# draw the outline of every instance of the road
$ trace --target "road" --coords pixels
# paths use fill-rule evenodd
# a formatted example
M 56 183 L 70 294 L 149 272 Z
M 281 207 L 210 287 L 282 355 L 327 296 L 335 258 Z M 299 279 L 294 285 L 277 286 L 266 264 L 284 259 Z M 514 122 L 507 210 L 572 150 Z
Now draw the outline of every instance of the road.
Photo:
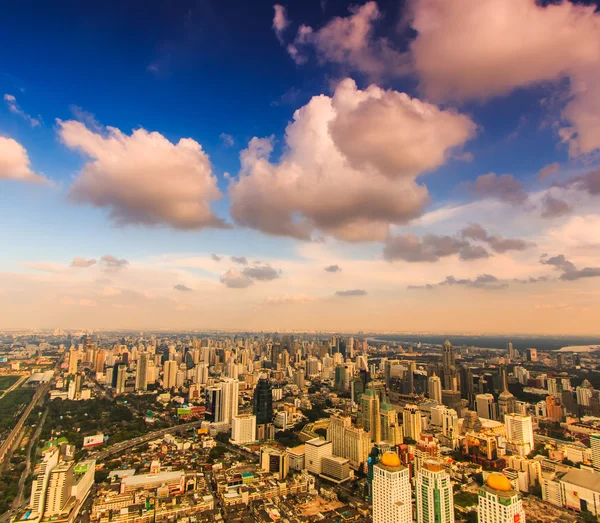
M 89 457 L 101 461 L 113 455 L 153 440 L 170 433 L 176 432 L 183 429 L 193 428 L 201 426 L 202 421 L 195 421 L 158 430 L 133 439 L 118 443 L 97 452 L 92 452 Z
M 26 452 L 26 466 L 19 481 L 18 490 L 17 494 L 14 498 L 12 508 L 17 510 L 23 503 L 23 499 L 24 485 L 27 478 L 31 471 L 31 455 L 32 449 L 35 451 L 37 443 L 48 413 L 48 408 L 46 408 L 37 425 L 35 432 L 30 439 Z
M 52 383 L 49 382 L 42 385 L 39 385 L 31 401 L 21 416 L 21 417 L 13 429 L 0 448 L 0 465 L 2 465 L 7 457 L 14 449 L 19 442 L 23 434 L 23 427 L 32 410 L 42 401 L 49 390 Z

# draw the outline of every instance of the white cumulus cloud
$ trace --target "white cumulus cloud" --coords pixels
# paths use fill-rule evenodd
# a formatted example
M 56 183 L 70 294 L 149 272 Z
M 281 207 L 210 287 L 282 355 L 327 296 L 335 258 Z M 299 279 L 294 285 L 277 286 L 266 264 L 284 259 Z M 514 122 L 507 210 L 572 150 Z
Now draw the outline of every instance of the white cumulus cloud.
M 70 197 L 74 201 L 108 209 L 112 220 L 119 225 L 137 224 L 146 225 L 164 225 L 179 229 L 199 229 L 205 227 L 227 228 L 225 221 L 217 217 L 211 209 L 210 204 L 221 197 L 216 178 L 211 169 L 209 158 L 198 142 L 188 138 L 173 144 L 160 133 L 138 129 L 128 135 L 113 127 L 107 127 L 107 133 L 103 134 L 89 129 L 82 122 L 58 120 L 60 139 L 69 147 L 79 150 L 90 158 L 81 171 L 70 189 Z

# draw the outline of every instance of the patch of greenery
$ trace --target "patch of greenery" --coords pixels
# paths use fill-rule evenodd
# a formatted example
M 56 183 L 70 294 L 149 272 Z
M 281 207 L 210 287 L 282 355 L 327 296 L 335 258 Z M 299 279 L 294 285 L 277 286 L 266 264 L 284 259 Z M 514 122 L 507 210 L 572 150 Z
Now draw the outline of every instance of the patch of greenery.
M 478 496 L 472 493 L 463 491 L 455 494 L 454 497 L 454 503 L 462 508 L 466 508 L 472 506 L 477 505 L 478 501 Z
M 18 415 L 25 406 L 29 404 L 35 393 L 35 389 L 18 389 L 12 391 L 4 396 L 0 401 L 0 433 L 11 429 L 18 419 Z
M 20 376 L 7 375 L 3 375 L 1 376 L 0 377 L 0 391 L 7 390 L 19 380 Z

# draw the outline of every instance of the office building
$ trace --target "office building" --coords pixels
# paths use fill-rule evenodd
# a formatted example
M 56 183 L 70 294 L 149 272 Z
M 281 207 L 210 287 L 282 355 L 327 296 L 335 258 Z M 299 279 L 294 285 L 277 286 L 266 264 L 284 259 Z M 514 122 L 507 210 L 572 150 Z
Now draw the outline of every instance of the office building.
M 127 376 L 127 365 L 118 365 L 117 371 L 116 390 L 116 394 L 121 394 L 125 392 L 125 384 Z
M 590 434 L 590 443 L 592 455 L 592 465 L 596 470 L 600 470 L 600 434 Z
M 261 466 L 262 470 L 269 472 L 275 476 L 278 480 L 282 480 L 286 478 L 289 472 L 289 455 L 285 450 L 281 450 L 269 447 L 263 447 L 261 450 Z
M 147 390 L 148 380 L 148 372 L 149 354 L 146 352 L 142 352 L 139 356 L 137 363 L 136 374 L 136 391 L 143 391 Z
M 69 353 L 68 373 L 72 375 L 75 375 L 77 371 L 80 353 L 76 350 L 75 349 L 71 349 Z
M 272 388 L 270 382 L 267 378 L 261 377 L 258 382 L 254 392 L 253 408 L 253 412 L 256 417 L 256 421 L 257 425 L 260 425 L 272 423 L 273 419 L 273 399 Z
M 409 439 L 415 441 L 418 439 L 422 429 L 422 423 L 421 414 L 418 406 L 409 404 L 405 406 L 402 412 L 403 418 L 403 435 L 404 439 Z
M 398 455 L 392 452 L 385 452 L 373 468 L 372 498 L 373 508 L 373 523 L 391 523 L 412 522 L 412 513 L 411 488 L 408 468 L 402 466 Z
M 46 501 L 45 516 L 55 516 L 62 513 L 71 497 L 71 493 L 73 484 L 74 466 L 74 462 L 63 462 L 54 468 L 50 473 Z
M 249 414 L 243 414 L 241 415 L 233 416 L 232 421 L 232 435 L 231 442 L 237 445 L 245 445 L 254 442 L 256 437 L 256 416 Z
M 315 438 L 305 442 L 305 465 L 307 470 L 312 473 L 318 475 L 322 473 L 322 458 L 332 456 L 332 443 L 321 438 Z
M 362 425 L 365 431 L 369 432 L 371 437 L 371 441 L 375 442 L 379 442 L 381 437 L 380 403 L 379 396 L 372 385 L 370 386 L 361 397 L 361 403 Z
M 352 474 L 350 468 L 349 460 L 339 456 L 326 456 L 322 458 L 321 465 L 322 472 L 321 472 L 320 476 L 337 483 L 341 483 L 351 478 Z
M 43 515 L 46 505 L 47 491 L 51 473 L 53 469 L 57 466 L 60 452 L 58 448 L 54 447 L 44 453 L 42 460 L 34 469 L 29 506 L 33 514 L 39 516 Z
M 439 403 L 442 403 L 442 388 L 441 379 L 435 374 L 428 378 L 428 394 L 429 398 Z
M 475 398 L 476 404 L 477 413 L 480 418 L 494 420 L 498 420 L 497 411 L 497 405 L 495 401 L 494 397 L 490 392 L 485 394 L 477 394 Z
M 448 474 L 437 461 L 426 461 L 419 471 L 416 477 L 415 497 L 416 501 L 416 523 L 454 523 L 454 509 L 452 483 Z
M 221 388 L 221 400 L 222 404 L 221 408 L 222 412 L 222 421 L 226 423 L 231 423 L 232 418 L 238 414 L 239 396 L 239 382 L 237 379 L 229 378 L 223 378 L 221 382 L 218 384 Z
M 327 440 L 332 442 L 332 455 L 349 459 L 350 467 L 356 470 L 363 469 L 367 461 L 371 445 L 371 439 L 369 433 L 362 428 L 358 427 L 352 427 L 350 416 L 343 416 L 335 415 L 330 418 L 330 423 L 327 432 Z
M 291 448 L 287 448 L 286 451 L 289 456 L 289 469 L 297 471 L 301 471 L 305 469 L 305 445 L 301 445 Z
M 523 508 L 521 495 L 513 489 L 509 479 L 503 474 L 496 472 L 490 474 L 487 478 L 484 486 L 480 489 L 478 499 L 478 523 L 525 523 L 525 513 Z
M 532 419 L 531 416 L 526 416 L 518 414 L 506 414 L 505 419 L 506 437 L 508 450 L 523 457 L 527 456 L 534 448 L 534 439 Z
M 380 440 L 394 446 L 403 442 L 402 432 L 402 428 L 398 420 L 398 414 L 391 404 L 387 403 L 387 398 L 384 397 L 384 400 L 381 406 L 380 419 L 381 417 L 380 425 L 381 435 Z
M 167 360 L 164 362 L 163 373 L 163 388 L 170 389 L 176 387 L 178 367 L 177 361 L 173 360 Z

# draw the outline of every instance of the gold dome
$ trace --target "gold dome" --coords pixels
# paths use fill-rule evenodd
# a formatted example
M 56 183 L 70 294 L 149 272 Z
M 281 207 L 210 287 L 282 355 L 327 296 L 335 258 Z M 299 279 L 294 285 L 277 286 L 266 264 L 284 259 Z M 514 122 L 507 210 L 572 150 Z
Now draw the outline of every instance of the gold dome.
M 385 452 L 382 456 L 380 460 L 381 465 L 392 467 L 397 467 L 401 466 L 400 458 L 396 453 L 390 452 Z
M 508 491 L 512 490 L 512 486 L 511 486 L 510 482 L 506 476 L 500 473 L 491 473 L 488 477 L 486 481 L 487 486 L 495 490 L 502 491 Z

